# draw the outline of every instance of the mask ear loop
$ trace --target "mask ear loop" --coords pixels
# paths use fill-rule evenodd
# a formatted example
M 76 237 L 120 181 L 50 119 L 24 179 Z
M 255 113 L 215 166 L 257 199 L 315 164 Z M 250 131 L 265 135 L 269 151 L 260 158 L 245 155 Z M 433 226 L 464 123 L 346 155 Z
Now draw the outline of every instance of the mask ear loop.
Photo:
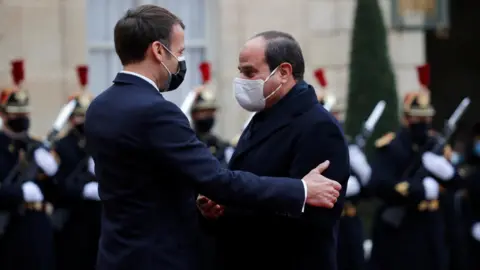
M 160 43 L 164 49 L 170 53 L 177 61 L 177 71 L 173 74 L 178 74 L 180 71 L 180 62 L 185 60 L 183 56 L 178 57 L 174 55 L 172 51 L 166 47 L 163 43 Z M 170 75 L 172 75 L 172 74 L 168 68 L 167 69 Z M 162 63 L 166 69 L 166 66 Z
M 263 99 L 266 100 L 268 99 L 272 96 L 283 86 L 283 83 L 281 83 L 277 88 L 266 97 Z M 265 83 L 269 80 L 274 73 L 278 70 L 279 66 L 277 66 L 266 79 L 264 82 Z

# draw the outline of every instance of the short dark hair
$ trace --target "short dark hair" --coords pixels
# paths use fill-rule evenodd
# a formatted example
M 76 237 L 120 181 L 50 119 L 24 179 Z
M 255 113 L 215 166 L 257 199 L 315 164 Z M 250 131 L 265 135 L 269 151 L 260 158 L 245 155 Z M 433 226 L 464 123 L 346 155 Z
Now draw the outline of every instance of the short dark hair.
M 182 21 L 175 15 L 166 9 L 155 5 L 142 5 L 133 9 L 129 9 L 126 13 L 116 24 L 114 30 L 114 34 L 115 50 L 121 61 L 122 65 L 132 64 L 144 60 L 146 51 L 149 45 L 155 41 L 159 41 L 168 48 L 170 48 L 171 34 L 173 26 L 179 24 L 182 28 L 186 28 Z
M 303 79 L 305 70 L 305 64 L 302 52 L 300 46 L 293 36 L 287 33 L 278 31 L 265 31 L 254 36 L 254 38 L 259 37 L 263 37 L 266 41 L 265 58 L 268 65 L 271 71 L 275 68 L 282 63 L 286 62 L 292 64 L 292 71 L 293 77 L 297 80 Z

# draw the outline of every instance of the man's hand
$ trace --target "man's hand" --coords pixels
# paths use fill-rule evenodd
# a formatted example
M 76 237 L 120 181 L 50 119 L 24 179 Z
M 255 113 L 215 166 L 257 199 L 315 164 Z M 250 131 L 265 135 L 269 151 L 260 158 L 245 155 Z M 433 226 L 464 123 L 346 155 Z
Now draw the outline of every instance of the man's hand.
M 331 180 L 320 174 L 327 169 L 329 165 L 329 161 L 325 161 L 315 168 L 308 173 L 303 179 L 303 180 L 307 186 L 307 194 L 306 203 L 312 206 L 328 208 L 333 208 L 335 204 L 340 193 L 339 192 L 342 187 L 338 182 Z
M 224 210 L 224 207 L 215 203 L 215 202 L 200 194 L 197 198 L 197 206 L 201 212 L 204 217 L 211 219 L 215 219 L 222 215 Z

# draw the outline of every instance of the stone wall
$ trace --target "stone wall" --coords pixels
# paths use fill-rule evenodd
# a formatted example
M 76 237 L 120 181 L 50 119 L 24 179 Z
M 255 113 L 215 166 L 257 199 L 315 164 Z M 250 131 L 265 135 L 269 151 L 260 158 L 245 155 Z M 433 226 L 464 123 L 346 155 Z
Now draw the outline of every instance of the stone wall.
M 85 63 L 86 59 L 85 24 L 85 1 L 77 0 L 2 0 L 0 4 L 0 86 L 11 85 L 10 68 L 10 60 L 18 58 L 25 58 L 25 88 L 31 93 L 32 113 L 32 133 L 36 135 L 43 135 L 49 130 L 59 110 L 71 92 L 75 91 L 78 84 L 75 69 L 76 65 Z

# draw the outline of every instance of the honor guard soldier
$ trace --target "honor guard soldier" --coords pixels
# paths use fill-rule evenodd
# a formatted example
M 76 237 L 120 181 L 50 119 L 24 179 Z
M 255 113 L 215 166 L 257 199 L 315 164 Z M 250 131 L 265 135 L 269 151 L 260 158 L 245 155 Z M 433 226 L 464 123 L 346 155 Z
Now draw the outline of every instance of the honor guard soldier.
M 466 143 L 465 150 L 462 155 L 455 155 L 455 164 L 457 164 L 458 172 L 460 176 L 465 184 L 465 189 L 462 198 L 462 213 L 461 217 L 464 224 L 464 228 L 463 232 L 466 237 L 462 238 L 464 246 L 458 247 L 464 254 L 468 256 L 467 260 L 468 268 L 461 268 L 472 270 L 480 269 L 480 259 L 478 255 L 480 252 L 480 123 L 476 123 L 473 128 L 471 133 Z
M 2 183 L 0 189 L 0 208 L 5 211 L 2 216 L 2 223 L 3 236 L 0 243 L 0 269 L 24 270 L 31 269 L 47 270 L 54 269 L 55 264 L 54 253 L 54 243 L 53 230 L 49 216 L 53 210 L 52 204 L 47 202 L 51 197 L 54 188 L 48 176 L 54 175 L 57 168 L 55 159 L 43 148 L 38 148 L 39 142 L 28 135 L 30 120 L 29 95 L 22 87 L 24 75 L 23 60 L 12 61 L 12 73 L 14 84 L 12 88 L 3 89 L 0 94 L 1 115 L 3 122 L 3 127 L 0 133 L 0 175 Z M 25 179 L 24 173 L 30 166 L 35 163 L 40 167 L 34 179 Z
M 326 110 L 332 113 L 332 109 L 336 104 L 336 97 L 328 92 L 331 92 L 327 90 L 327 85 L 328 85 L 324 69 L 320 68 L 314 71 L 314 75 L 322 89 L 316 89 L 317 98 L 322 105 L 323 105 Z M 337 110 L 340 108 L 338 107 L 335 109 Z
M 190 112 L 193 127 L 199 139 L 209 147 L 212 153 L 220 162 L 226 166 L 228 162 L 226 158 L 226 150 L 229 145 L 212 133 L 212 129 L 215 123 L 216 117 L 216 112 L 218 107 L 216 103 L 215 93 L 207 88 L 208 84 L 211 80 L 211 73 L 210 66 L 207 62 L 200 65 L 203 81 L 203 88 L 198 94 L 194 102 Z
M 88 156 L 85 150 L 84 124 L 86 111 L 93 97 L 86 89 L 88 76 L 88 66 L 77 66 L 77 73 L 82 89 L 71 96 L 68 100 L 76 100 L 76 106 L 70 118 L 70 128 L 66 135 L 55 143 L 55 150 L 60 160 L 60 167 L 55 177 L 59 186 L 62 211 L 61 227 L 58 236 L 58 270 L 94 269 L 100 232 L 100 222 L 101 206 L 99 201 L 98 184 L 95 178 L 94 163 L 92 158 Z
M 374 221 L 373 236 L 373 247 L 370 261 L 372 270 L 381 270 L 385 269 L 394 270 L 442 270 L 448 268 L 448 252 L 445 240 L 444 216 L 439 209 L 439 200 L 441 185 L 448 186 L 456 177 L 456 172 L 447 157 L 430 152 L 433 147 L 438 144 L 438 137 L 432 132 L 430 127 L 435 111 L 430 102 L 429 93 L 426 89 L 428 79 L 419 71 L 420 81 L 423 87 L 420 91 L 408 93 L 404 100 L 404 112 L 403 127 L 396 133 L 388 133 L 376 141 L 375 145 L 377 149 L 372 165 L 372 173 L 370 186 L 376 196 L 382 200 L 383 204 L 379 209 Z M 418 174 L 419 170 L 424 168 L 425 174 Z M 420 71 L 424 71 L 425 67 L 421 67 Z
M 337 256 L 338 270 L 359 270 L 365 268 L 365 261 L 363 245 L 364 238 L 362 221 L 357 214 L 357 206 L 362 197 L 362 192 L 363 186 L 367 184 L 370 179 L 371 169 L 364 154 L 359 148 L 354 145 L 349 145 L 351 172 L 347 185 L 344 207 L 339 225 Z M 326 104 L 330 104 L 330 113 L 343 125 L 343 120 L 344 110 L 343 106 L 337 103 L 332 104 L 336 99 L 331 95 L 325 95 L 324 93 L 317 91 L 317 98 L 322 105 Z

